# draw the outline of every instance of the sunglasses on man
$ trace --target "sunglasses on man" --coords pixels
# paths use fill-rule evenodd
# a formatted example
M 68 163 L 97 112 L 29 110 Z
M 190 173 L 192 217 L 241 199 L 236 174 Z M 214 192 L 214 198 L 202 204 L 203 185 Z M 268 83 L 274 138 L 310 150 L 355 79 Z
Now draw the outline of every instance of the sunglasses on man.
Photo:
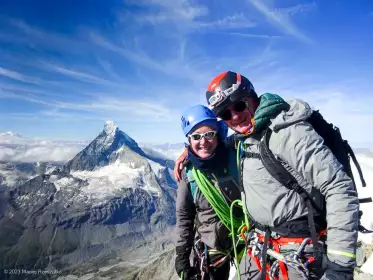
M 207 140 L 211 140 L 212 139 L 216 136 L 217 132 L 218 131 L 209 131 L 205 133 L 196 133 L 189 135 L 189 139 L 190 138 L 195 141 L 201 141 L 203 137 Z
M 228 109 L 224 111 L 220 114 L 219 113 L 219 117 L 223 120 L 227 121 L 231 119 L 232 117 L 232 112 L 230 111 L 234 111 L 237 113 L 243 112 L 247 107 L 246 103 L 243 101 L 239 101 L 233 104 L 231 109 Z

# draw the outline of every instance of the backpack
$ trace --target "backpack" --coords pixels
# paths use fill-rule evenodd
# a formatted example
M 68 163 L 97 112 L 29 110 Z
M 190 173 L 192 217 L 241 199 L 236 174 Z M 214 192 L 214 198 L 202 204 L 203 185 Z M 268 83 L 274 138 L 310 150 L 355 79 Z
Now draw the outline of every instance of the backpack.
M 285 187 L 298 193 L 303 199 L 308 211 L 308 221 L 312 242 L 314 244 L 318 244 L 314 215 L 314 211 L 325 217 L 325 209 L 319 209 L 314 200 L 308 192 L 299 185 L 297 181 L 284 167 L 269 149 L 269 140 L 272 132 L 271 128 L 267 128 L 259 145 L 259 156 L 264 166 L 271 175 Z M 324 143 L 331 151 L 337 159 L 343 166 L 345 173 L 352 179 L 356 192 L 357 190 L 351 167 L 350 160 L 351 158 L 356 167 L 363 187 L 366 187 L 366 185 L 361 168 L 351 147 L 346 140 L 343 139 L 341 134 L 339 128 L 335 127 L 332 123 L 328 123 L 318 111 L 314 111 L 306 121 L 310 123 L 316 132 L 324 139 Z M 363 233 L 372 233 L 373 231 L 367 229 L 359 223 L 359 231 Z M 372 198 L 359 199 L 359 203 L 363 203 L 372 202 Z M 314 249 L 321 253 L 321 247 Z M 362 210 L 359 213 L 359 220 L 362 215 Z M 248 156 L 243 153 L 243 157 Z

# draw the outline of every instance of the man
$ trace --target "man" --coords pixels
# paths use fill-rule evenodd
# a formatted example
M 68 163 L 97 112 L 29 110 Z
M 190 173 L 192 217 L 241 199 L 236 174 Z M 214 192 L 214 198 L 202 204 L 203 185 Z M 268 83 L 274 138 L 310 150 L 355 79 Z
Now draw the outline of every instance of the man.
M 320 279 L 324 280 L 353 279 L 353 270 L 356 265 L 355 256 L 357 242 L 359 214 L 359 202 L 353 182 L 327 146 L 323 144 L 323 140 L 307 120 L 313 112 L 308 104 L 300 100 L 285 101 L 279 96 L 267 93 L 259 97 L 256 93 L 252 84 L 247 78 L 237 73 L 229 71 L 220 74 L 211 81 L 206 93 L 207 102 L 211 110 L 238 134 L 242 135 L 244 156 L 241 165 L 243 199 L 248 213 L 255 224 L 256 231 L 254 239 L 257 245 L 252 248 L 251 252 L 255 257 L 246 256 L 240 264 L 241 279 L 270 279 L 268 275 L 282 279 Z M 268 137 L 268 148 L 292 176 L 308 196 L 304 197 L 300 193 L 288 188 L 270 173 L 259 156 L 262 137 Z M 279 261 L 267 255 L 274 251 L 286 255 L 295 256 L 291 260 Z M 322 213 L 312 210 L 306 202 L 308 197 L 312 197 L 312 205 L 318 209 L 323 209 Z M 323 241 L 325 229 L 327 230 L 327 242 Z M 297 252 L 303 241 L 307 241 L 301 249 L 297 256 Z M 267 268 L 267 273 L 260 273 L 262 267 Z M 297 261 L 301 262 L 293 265 Z

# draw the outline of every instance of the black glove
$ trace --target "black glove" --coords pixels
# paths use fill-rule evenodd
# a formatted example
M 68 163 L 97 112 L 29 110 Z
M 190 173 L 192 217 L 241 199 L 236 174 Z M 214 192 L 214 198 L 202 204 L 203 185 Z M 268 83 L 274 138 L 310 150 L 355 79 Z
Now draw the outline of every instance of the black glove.
M 183 272 L 181 276 L 180 277 L 182 276 L 181 280 L 196 280 L 198 279 L 197 274 L 197 269 L 194 267 L 190 267 L 188 270 L 184 271 Z
M 327 268 L 321 279 L 322 280 L 353 280 L 353 272 L 354 272 L 353 268 L 341 266 L 328 260 L 326 256 L 324 256 L 324 264 L 326 267 Z
M 337 271 L 329 269 L 327 269 L 323 275 L 321 279 L 322 280 L 353 280 L 353 273 L 352 271 L 350 272 Z
M 176 246 L 176 250 L 175 269 L 180 278 L 183 271 L 185 275 L 185 272 L 189 273 L 190 268 L 191 270 L 190 262 L 189 258 L 191 253 L 191 248 L 177 247 Z

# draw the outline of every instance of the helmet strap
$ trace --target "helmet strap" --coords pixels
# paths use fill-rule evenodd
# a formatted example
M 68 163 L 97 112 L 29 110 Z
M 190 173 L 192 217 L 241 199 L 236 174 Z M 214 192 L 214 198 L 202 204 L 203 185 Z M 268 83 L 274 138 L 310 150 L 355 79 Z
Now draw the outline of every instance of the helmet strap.
M 249 102 L 247 97 L 244 101 L 247 107 L 250 112 L 251 116 L 252 116 L 250 120 L 251 124 L 251 126 L 250 127 L 246 129 L 247 130 L 242 133 L 245 135 L 250 135 L 256 132 L 256 127 L 254 118 L 255 112 L 251 112 L 251 107 L 249 106 Z
M 241 134 L 247 135 L 250 135 L 256 132 L 256 127 L 254 119 L 254 117 L 252 117 L 250 121 L 251 121 L 251 126 L 248 128 L 246 128 L 248 129 Z

